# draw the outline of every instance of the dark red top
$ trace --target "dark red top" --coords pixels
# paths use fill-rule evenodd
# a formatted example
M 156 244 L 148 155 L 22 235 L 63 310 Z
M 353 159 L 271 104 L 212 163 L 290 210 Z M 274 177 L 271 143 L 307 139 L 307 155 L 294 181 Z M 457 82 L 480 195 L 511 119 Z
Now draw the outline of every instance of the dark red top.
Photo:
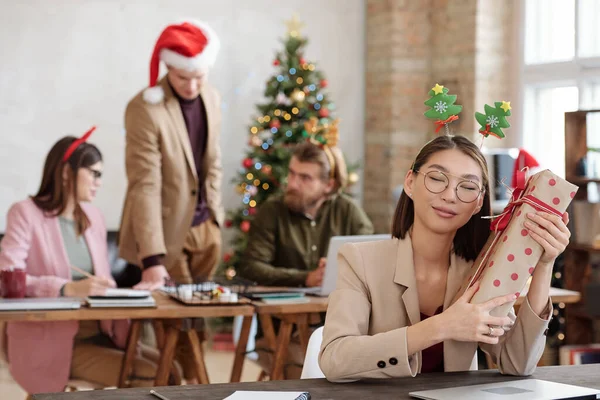
M 422 362 L 421 373 L 440 372 L 444 372 L 444 352 L 443 341 L 422 351 Z M 441 306 L 436 310 L 435 315 L 440 314 L 443 310 L 443 306 Z M 422 321 L 430 317 L 430 316 L 421 313 L 421 321 Z

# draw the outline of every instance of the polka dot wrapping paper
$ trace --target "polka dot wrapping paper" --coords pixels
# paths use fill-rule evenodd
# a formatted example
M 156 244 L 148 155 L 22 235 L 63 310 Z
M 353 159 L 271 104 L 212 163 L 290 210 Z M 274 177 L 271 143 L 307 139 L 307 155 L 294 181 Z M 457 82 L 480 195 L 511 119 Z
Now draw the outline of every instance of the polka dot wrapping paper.
M 539 209 L 549 208 L 562 215 L 566 210 L 577 190 L 577 186 L 570 183 L 554 174 L 549 170 L 544 170 L 531 177 L 512 212 L 505 228 L 501 231 L 492 231 L 485 246 L 473 264 L 472 268 L 466 276 L 455 300 L 462 295 L 467 288 L 472 286 L 477 280 L 481 280 L 480 288 L 472 299 L 472 303 L 482 303 L 496 297 L 514 293 L 518 296 L 523 289 L 542 255 L 543 249 L 529 234 L 524 224 L 527 219 L 527 213 L 534 213 Z M 492 310 L 491 315 L 498 316 L 507 316 L 514 303 L 507 303 Z

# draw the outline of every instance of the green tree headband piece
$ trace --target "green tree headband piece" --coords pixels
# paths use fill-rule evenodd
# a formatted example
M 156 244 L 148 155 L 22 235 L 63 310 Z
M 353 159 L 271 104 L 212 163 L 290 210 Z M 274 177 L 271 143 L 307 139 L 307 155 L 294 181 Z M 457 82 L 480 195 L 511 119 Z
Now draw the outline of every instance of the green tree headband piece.
M 438 133 L 444 126 L 446 135 L 450 136 L 448 124 L 459 119 L 458 115 L 462 110 L 462 106 L 455 104 L 457 96 L 448 94 L 449 89 L 437 83 L 428 93 L 430 98 L 423 103 L 430 108 L 424 113 L 425 117 L 433 120 L 436 126 L 435 133 Z M 506 136 L 501 129 L 510 127 L 506 117 L 511 115 L 511 108 L 510 101 L 494 102 L 495 107 L 484 104 L 485 115 L 476 111 L 475 118 L 481 126 L 479 131 L 482 135 L 482 139 L 481 148 L 484 139 L 491 135 L 501 139 Z M 429 141 L 419 150 L 419 152 L 431 141 Z M 416 159 L 411 166 L 413 170 Z
M 449 89 L 436 83 L 436 84 L 429 92 L 430 98 L 423 103 L 431 108 L 423 114 L 428 118 L 433 120 L 436 126 L 435 133 L 439 133 L 442 127 L 445 127 L 446 135 L 450 135 L 448 127 L 448 124 L 459 119 L 458 115 L 462 110 L 462 106 L 453 104 L 456 102 L 457 95 L 448 95 Z

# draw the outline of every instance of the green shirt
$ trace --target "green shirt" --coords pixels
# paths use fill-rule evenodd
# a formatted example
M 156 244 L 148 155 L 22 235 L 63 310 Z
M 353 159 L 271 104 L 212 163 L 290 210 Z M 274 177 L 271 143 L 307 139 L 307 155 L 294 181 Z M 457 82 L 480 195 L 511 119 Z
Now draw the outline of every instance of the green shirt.
M 83 235 L 78 236 L 76 232 L 75 221 L 59 216 L 58 218 L 62 237 L 65 249 L 70 263 L 83 270 L 93 275 L 94 274 L 92 261 L 86 241 Z M 87 277 L 77 271 L 73 270 L 71 271 L 73 281 L 76 281 Z
M 308 272 L 316 269 L 320 258 L 326 257 L 330 239 L 334 236 L 342 236 L 373 234 L 373 226 L 365 212 L 346 195 L 336 195 L 325 201 L 319 209 L 314 220 L 304 214 L 291 211 L 284 203 L 282 195 L 271 197 L 261 206 L 252 223 L 243 260 L 236 271 L 243 277 L 256 282 L 260 285 L 281 286 L 304 286 Z

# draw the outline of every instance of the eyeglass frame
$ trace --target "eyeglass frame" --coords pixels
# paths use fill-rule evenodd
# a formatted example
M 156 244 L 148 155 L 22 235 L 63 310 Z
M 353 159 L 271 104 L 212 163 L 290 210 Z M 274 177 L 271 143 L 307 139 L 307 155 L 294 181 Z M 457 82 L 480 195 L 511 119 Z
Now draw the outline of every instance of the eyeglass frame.
M 418 174 L 423 175 L 425 188 L 431 193 L 436 194 L 443 193 L 450 185 L 450 180 L 449 176 L 460 179 L 454 189 L 456 196 L 461 202 L 466 204 L 470 204 L 478 200 L 481 194 L 485 192 L 485 188 L 482 188 L 478 182 L 455 175 L 445 172 L 437 170 L 432 170 L 424 173 L 418 170 L 413 170 L 414 173 Z M 467 202 L 461 199 L 458 193 L 458 186 L 463 182 L 469 182 L 475 184 L 479 189 L 478 195 L 473 201 Z M 445 176 L 447 180 L 447 183 L 444 189 L 438 192 L 435 192 L 430 189 L 429 188 L 426 183 L 426 176 L 432 172 L 436 172 L 441 174 Z
M 102 179 L 103 171 L 96 170 L 90 167 L 81 167 L 85 169 L 86 169 L 92 173 L 92 176 L 94 180 Z

